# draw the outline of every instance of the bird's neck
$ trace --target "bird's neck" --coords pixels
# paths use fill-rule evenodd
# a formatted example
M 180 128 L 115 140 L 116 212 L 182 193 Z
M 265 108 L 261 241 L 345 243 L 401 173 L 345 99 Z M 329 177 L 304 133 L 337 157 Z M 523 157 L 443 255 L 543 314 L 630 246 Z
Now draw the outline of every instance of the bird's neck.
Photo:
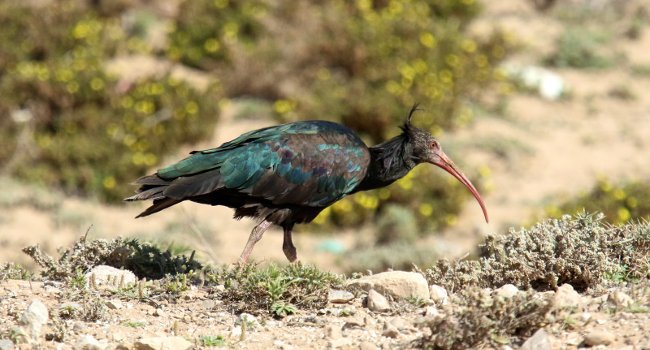
M 368 171 L 365 177 L 356 189 L 356 191 L 362 191 L 384 187 L 405 176 L 405 175 L 418 164 L 414 160 L 412 146 L 407 137 L 404 133 L 383 143 L 369 148 L 371 158 Z

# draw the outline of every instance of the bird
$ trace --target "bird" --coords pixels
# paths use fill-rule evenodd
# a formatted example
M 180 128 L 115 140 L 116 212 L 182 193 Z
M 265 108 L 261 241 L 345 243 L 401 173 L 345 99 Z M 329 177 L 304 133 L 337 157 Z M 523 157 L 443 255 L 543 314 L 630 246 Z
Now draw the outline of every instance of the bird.
M 234 208 L 234 219 L 249 217 L 258 220 L 238 260 L 239 264 L 247 263 L 253 248 L 272 224 L 282 227 L 284 232 L 282 249 L 289 262 L 297 262 L 297 251 L 292 240 L 292 231 L 295 224 L 310 223 L 323 210 L 344 197 L 359 192 L 385 187 L 403 177 L 420 163 L 428 163 L 438 166 L 459 180 L 471 193 L 480 205 L 486 222 L 489 221 L 486 207 L 477 189 L 443 151 L 438 140 L 425 130 L 413 126 L 412 117 L 419 109 L 416 103 L 409 111 L 398 135 L 375 146 L 368 147 L 354 130 L 338 123 L 320 120 L 300 121 L 273 126 L 247 132 L 215 148 L 191 152 L 188 157 L 135 181 L 140 188 L 124 201 L 154 200 L 152 204 L 135 218 L 148 216 L 186 200 L 198 203 Z

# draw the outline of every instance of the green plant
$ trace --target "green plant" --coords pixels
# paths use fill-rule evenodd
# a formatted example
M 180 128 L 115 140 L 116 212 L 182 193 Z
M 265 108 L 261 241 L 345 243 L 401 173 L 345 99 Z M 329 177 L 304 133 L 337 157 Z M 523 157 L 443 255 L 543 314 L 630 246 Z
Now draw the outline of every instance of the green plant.
M 240 267 L 224 268 L 220 271 L 208 273 L 216 275 L 211 279 L 224 283 L 225 289 L 220 295 L 235 311 L 257 313 L 261 311 L 270 312 L 277 316 L 281 316 L 294 313 L 300 308 L 305 309 L 314 309 L 325 305 L 330 287 L 340 284 L 339 277 L 330 273 L 323 272 L 312 266 L 300 264 L 294 264 L 282 267 L 271 265 L 263 268 L 251 264 Z
M 81 2 L 66 0 L 27 8 L 15 1 L 3 2 L 3 21 L 11 30 L 3 31 L 9 49 L 0 54 L 0 113 L 14 117 L 0 119 L 0 136 L 6 145 L 0 152 L 0 164 L 6 165 L 11 173 L 27 180 L 61 187 L 69 193 L 91 195 L 110 202 L 122 198 L 132 190 L 119 184 L 131 182 L 157 164 L 161 156 L 184 144 L 209 136 L 216 120 L 220 93 L 217 85 L 212 85 L 205 91 L 197 89 L 164 73 L 157 76 L 131 81 L 108 74 L 104 68 L 106 60 L 119 53 L 139 52 L 140 48 L 123 28 L 118 18 L 104 18 Z
M 609 66 L 613 63 L 611 55 L 606 52 L 606 45 L 609 38 L 604 32 L 586 28 L 582 26 L 568 27 L 557 40 L 555 52 L 544 61 L 549 65 L 557 67 L 588 68 L 604 68 Z
M 443 316 L 427 319 L 422 324 L 422 328 L 428 328 L 429 332 L 418 340 L 419 348 L 444 349 L 459 349 L 492 347 L 497 348 L 505 344 L 518 343 L 527 338 L 546 323 L 546 314 L 550 311 L 552 304 L 549 297 L 540 297 L 533 292 L 521 292 L 510 298 L 495 298 L 479 288 L 470 288 L 461 292 L 455 301 L 456 306 Z
M 430 283 L 440 284 L 450 291 L 462 290 L 470 286 L 488 287 L 493 288 L 510 283 L 522 288 L 553 289 L 562 284 L 568 283 L 578 290 L 583 290 L 606 282 L 611 276 L 628 281 L 647 279 L 650 275 L 648 255 L 650 257 L 650 223 L 646 222 L 616 226 L 603 223 L 603 215 L 579 213 L 574 217 L 566 215 L 559 219 L 548 219 L 529 228 L 523 228 L 517 231 L 512 230 L 508 235 L 499 237 L 489 236 L 481 246 L 478 259 L 457 261 L 440 260 L 425 272 Z M 621 274 L 621 266 L 625 266 L 625 271 Z
M 574 213 L 584 210 L 592 212 L 597 211 L 604 212 L 606 221 L 616 224 L 626 223 L 632 220 L 646 220 L 650 219 L 650 184 L 646 181 L 630 181 L 617 184 L 605 178 L 601 178 L 593 188 L 588 192 L 580 195 L 575 198 L 566 200 L 562 203 L 558 205 L 550 205 L 545 208 L 546 214 L 553 217 L 557 217 L 562 213 Z
M 226 346 L 226 342 L 225 338 L 221 335 L 203 335 L 198 337 L 200 346 L 215 347 L 221 347 Z
M 294 306 L 290 304 L 280 301 L 275 301 L 271 306 L 271 313 L 278 317 L 284 317 L 288 315 L 293 314 L 297 312 L 297 308 Z
M 128 321 L 124 323 L 125 326 L 133 328 L 144 328 L 147 324 L 146 322 L 142 321 Z

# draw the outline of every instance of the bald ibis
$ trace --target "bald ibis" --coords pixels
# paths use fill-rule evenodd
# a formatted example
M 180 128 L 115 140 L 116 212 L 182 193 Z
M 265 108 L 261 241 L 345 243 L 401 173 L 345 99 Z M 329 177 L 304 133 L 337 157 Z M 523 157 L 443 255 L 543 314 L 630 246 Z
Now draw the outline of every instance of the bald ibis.
M 470 181 L 443 152 L 439 143 L 431 134 L 412 125 L 410 120 L 417 109 L 417 104 L 410 111 L 399 135 L 379 145 L 368 147 L 354 131 L 342 125 L 327 121 L 301 121 L 250 131 L 216 148 L 192 152 L 189 157 L 135 181 L 141 187 L 126 201 L 153 200 L 153 204 L 136 217 L 147 216 L 186 200 L 205 204 L 226 206 L 235 209 L 234 218 L 251 217 L 260 220 L 251 233 L 239 260 L 240 264 L 247 261 L 254 246 L 272 223 L 284 228 L 283 252 L 291 263 L 298 258 L 292 239 L 292 229 L 294 224 L 311 222 L 322 210 L 349 194 L 384 187 L 403 177 L 418 164 L 427 162 L 436 165 L 452 175 L 468 188 L 481 207 L 487 223 L 488 215 L 482 199 Z

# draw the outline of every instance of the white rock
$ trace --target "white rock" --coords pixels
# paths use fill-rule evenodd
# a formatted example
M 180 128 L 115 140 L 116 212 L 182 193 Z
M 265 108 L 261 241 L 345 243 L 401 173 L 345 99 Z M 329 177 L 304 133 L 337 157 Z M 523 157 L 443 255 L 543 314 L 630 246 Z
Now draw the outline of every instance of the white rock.
M 618 307 L 622 307 L 623 308 L 631 306 L 634 302 L 634 301 L 630 296 L 625 293 L 620 291 L 616 291 L 616 292 L 611 293 L 608 298 L 608 300 Z
M 382 312 L 390 310 L 390 305 L 388 301 L 384 296 L 377 292 L 372 288 L 368 293 L 367 304 L 368 308 L 372 311 L 378 312 Z
M 331 289 L 328 293 L 328 301 L 331 303 L 347 303 L 352 300 L 354 299 L 354 295 L 351 293 L 347 291 L 341 290 L 335 290 Z
M 75 345 L 75 349 L 86 350 L 102 350 L 106 348 L 107 344 L 103 344 L 101 343 L 91 335 L 83 335 Z
M 437 308 L 438 307 L 432 306 L 427 306 L 425 309 L 425 314 L 423 314 L 427 317 L 435 317 L 439 315 L 440 315 L 440 313 Z
M 440 305 L 446 305 L 448 302 L 448 294 L 445 288 L 441 286 L 437 285 L 433 285 L 429 286 L 429 294 L 432 301 L 442 304 Z
M 92 276 L 94 276 L 95 284 L 98 288 L 104 287 L 115 288 L 122 282 L 124 286 L 137 283 L 137 279 L 134 273 L 130 271 L 118 269 L 111 266 L 103 265 L 99 265 L 94 267 L 88 272 L 85 275 L 86 285 L 90 287 Z M 109 285 L 109 278 L 111 282 Z
M 609 345 L 614 342 L 616 338 L 615 335 L 607 330 L 601 329 L 594 329 L 586 334 L 584 337 L 584 344 L 588 346 Z
M 529 338 L 523 343 L 520 349 L 523 350 L 548 350 L 552 349 L 552 345 L 551 339 L 547 332 L 542 328 L 540 328 Z
M 570 284 L 564 284 L 558 288 L 554 296 L 553 307 L 554 309 L 575 308 L 579 307 L 582 303 L 581 296 L 573 288 Z
M 11 340 L 5 339 L 0 339 L 0 350 L 11 350 L 15 349 L 15 345 L 14 344 Z
M 239 317 L 236 322 L 236 325 L 241 325 L 242 323 L 246 323 L 247 329 L 255 328 L 255 327 L 259 326 L 259 322 L 256 318 L 256 317 L 250 314 L 246 313 L 243 313 L 239 315 Z
M 364 341 L 359 344 L 359 350 L 376 350 L 379 348 L 373 343 L 368 341 Z
M 242 330 L 241 326 L 233 326 L 235 327 L 231 328 L 230 335 L 230 337 L 235 338 L 239 338 L 242 334 Z
M 397 299 L 406 299 L 410 297 L 416 297 L 425 300 L 429 300 L 429 289 L 425 278 L 420 274 L 415 272 L 395 271 L 389 271 L 348 281 L 347 284 L 350 286 L 355 286 L 367 291 L 373 289 L 385 296 L 391 296 Z
M 166 336 L 164 337 L 153 337 L 143 338 L 136 341 L 133 348 L 136 350 L 185 350 L 193 348 L 193 344 L 184 338 L 180 336 Z
M 28 328 L 29 334 L 34 341 L 40 337 L 43 326 L 47 323 L 49 316 L 48 310 L 46 306 L 38 299 L 34 299 L 23 313 L 20 320 L 22 324 L 26 325 Z
M 519 291 L 517 287 L 512 284 L 506 284 L 495 290 L 497 296 L 500 296 L 507 299 L 514 297 Z

